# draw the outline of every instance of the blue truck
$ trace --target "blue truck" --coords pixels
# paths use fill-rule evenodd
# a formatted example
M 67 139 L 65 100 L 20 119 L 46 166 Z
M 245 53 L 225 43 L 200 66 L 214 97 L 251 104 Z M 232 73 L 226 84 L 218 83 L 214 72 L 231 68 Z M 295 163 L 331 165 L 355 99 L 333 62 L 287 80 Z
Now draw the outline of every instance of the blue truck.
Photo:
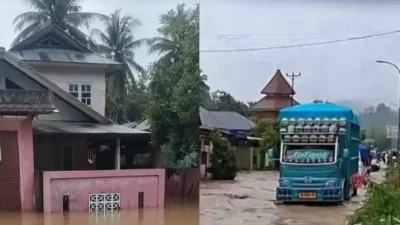
M 279 184 L 276 190 L 276 202 L 342 202 L 348 200 L 353 196 L 357 195 L 357 190 L 352 183 L 353 176 L 358 173 L 359 159 L 358 147 L 360 142 L 360 124 L 358 118 L 351 109 L 331 103 L 321 102 L 316 102 L 308 104 L 303 104 L 290 107 L 284 108 L 279 112 L 280 134 L 279 148 L 280 172 Z M 274 149 L 268 149 L 268 157 L 277 159 L 278 155 Z

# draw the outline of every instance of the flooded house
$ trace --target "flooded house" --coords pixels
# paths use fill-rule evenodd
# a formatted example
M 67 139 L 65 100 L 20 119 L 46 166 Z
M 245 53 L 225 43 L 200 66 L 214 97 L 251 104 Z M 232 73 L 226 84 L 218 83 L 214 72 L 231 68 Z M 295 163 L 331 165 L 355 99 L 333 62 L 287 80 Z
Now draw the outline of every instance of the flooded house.
M 209 136 L 210 132 L 217 129 L 223 136 L 229 140 L 236 153 L 238 169 L 250 170 L 259 168 L 258 162 L 260 157 L 258 148 L 253 148 L 247 138 L 250 134 L 251 128 L 255 126 L 254 122 L 236 112 L 230 111 L 213 111 L 200 107 L 200 119 L 201 123 L 200 130 L 201 153 L 200 162 L 200 166 L 201 176 L 205 178 L 207 169 L 211 166 L 210 159 L 212 154 L 213 146 Z
M 46 212 L 75 211 L 83 210 L 98 211 L 113 210 L 143 207 L 162 207 L 164 203 L 165 169 L 155 167 L 154 153 L 149 146 L 151 133 L 115 124 L 104 116 L 105 108 L 105 78 L 120 68 L 120 64 L 114 61 L 93 53 L 83 45 L 57 27 L 49 25 L 6 51 L 3 47 L 0 51 L 0 210 L 15 211 L 27 211 L 38 210 Z

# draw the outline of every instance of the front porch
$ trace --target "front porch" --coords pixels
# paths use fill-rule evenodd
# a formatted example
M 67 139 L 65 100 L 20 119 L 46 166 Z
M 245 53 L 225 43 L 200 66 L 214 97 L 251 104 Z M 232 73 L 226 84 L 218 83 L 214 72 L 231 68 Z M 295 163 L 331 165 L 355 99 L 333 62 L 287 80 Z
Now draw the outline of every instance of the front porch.
M 165 170 L 161 169 L 155 169 L 155 153 L 150 144 L 150 134 L 148 133 L 112 124 L 108 125 L 98 125 L 83 123 L 74 123 L 50 121 L 34 121 L 34 128 L 35 202 L 35 208 L 40 211 L 51 212 L 86 210 L 94 211 L 103 210 L 115 210 L 142 207 L 154 207 L 163 206 L 164 198 Z
M 33 91 L 21 90 L 0 90 L 0 210 L 15 211 L 23 211 L 38 210 L 48 212 L 83 210 L 115 210 L 142 207 L 158 207 L 164 205 L 165 173 L 164 169 L 155 169 L 155 154 L 150 145 L 150 133 L 136 130 L 110 123 L 106 124 L 83 122 L 51 121 L 38 120 L 36 116 L 46 114 L 59 113 L 52 104 L 52 93 L 48 91 Z

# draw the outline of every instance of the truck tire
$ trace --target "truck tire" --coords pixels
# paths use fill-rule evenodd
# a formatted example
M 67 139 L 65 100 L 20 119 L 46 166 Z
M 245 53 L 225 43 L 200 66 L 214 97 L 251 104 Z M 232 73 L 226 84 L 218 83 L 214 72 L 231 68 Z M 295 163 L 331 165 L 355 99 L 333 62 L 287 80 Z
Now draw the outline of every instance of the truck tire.
M 351 196 L 352 198 L 354 194 L 354 190 L 355 190 L 352 185 L 351 186 L 347 180 L 346 179 L 344 186 L 343 194 L 344 196 L 344 200 L 347 201 L 351 199 Z

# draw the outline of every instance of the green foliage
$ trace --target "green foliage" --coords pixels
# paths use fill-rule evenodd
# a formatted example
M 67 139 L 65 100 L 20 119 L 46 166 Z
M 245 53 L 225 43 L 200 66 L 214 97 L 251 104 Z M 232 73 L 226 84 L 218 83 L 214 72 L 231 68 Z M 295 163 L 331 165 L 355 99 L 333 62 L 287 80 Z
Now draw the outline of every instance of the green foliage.
M 184 5 L 178 5 L 176 10 L 171 10 L 166 14 L 161 16 L 162 27 L 158 30 L 165 38 L 180 37 L 172 40 L 178 41 L 179 53 L 172 56 L 167 62 L 163 56 L 149 68 L 149 74 L 150 78 L 149 91 L 149 99 L 146 117 L 149 121 L 153 137 L 152 137 L 154 145 L 162 151 L 164 162 L 167 168 L 184 168 L 195 167 L 198 165 L 199 137 L 199 84 L 199 30 L 199 6 L 195 9 L 185 9 Z M 165 57 L 169 53 L 161 51 Z
M 237 164 L 235 151 L 232 148 L 228 140 L 221 135 L 218 131 L 213 131 L 210 135 L 213 146 L 213 151 L 211 157 L 211 170 L 212 178 L 218 180 L 233 180 L 237 173 Z
M 134 51 L 144 43 L 143 39 L 136 40 L 133 35 L 134 29 L 142 23 L 139 20 L 130 16 L 120 14 L 120 10 L 116 10 L 103 20 L 105 27 L 104 31 L 99 29 L 93 29 L 91 33 L 93 37 L 98 39 L 95 50 L 97 52 L 122 64 L 122 70 L 115 71 L 112 75 L 107 78 L 106 85 L 107 92 L 106 109 L 106 116 L 116 122 L 123 123 L 130 121 L 129 118 L 134 114 L 144 113 L 143 112 L 137 102 L 132 98 L 141 97 L 143 94 L 137 86 L 133 72 L 134 71 L 140 74 L 145 74 L 145 70 L 134 60 Z
M 204 89 L 200 91 L 202 95 L 201 101 L 201 105 L 205 108 L 209 110 L 226 111 L 231 111 L 236 112 L 246 117 L 249 116 L 248 107 L 249 109 L 248 105 L 242 102 L 237 100 L 230 94 L 224 91 L 221 91 L 217 90 L 217 91 L 210 94 L 207 90 L 207 93 Z M 204 77 L 201 78 L 204 79 Z
M 277 136 L 279 135 L 278 130 L 278 123 L 273 123 L 265 121 L 256 121 L 256 126 L 251 130 L 251 134 L 252 136 L 261 138 L 260 146 L 262 150 L 266 150 L 270 148 L 275 148 L 278 142 L 279 137 Z
M 23 13 L 16 17 L 13 22 L 16 32 L 20 32 L 14 40 L 11 46 L 13 46 L 21 41 L 44 27 L 49 24 L 53 24 L 64 30 L 79 41 L 89 47 L 92 43 L 83 32 L 79 30 L 79 27 L 84 26 L 88 28 L 91 23 L 96 19 L 104 20 L 107 17 L 99 13 L 85 12 L 81 12 L 82 9 L 80 5 L 81 0 L 27 0 L 27 2 L 33 9 L 32 11 Z
M 354 225 L 358 224 L 365 225 L 400 225 L 400 203 L 400 179 L 399 175 L 400 169 L 399 167 L 391 163 L 390 162 L 386 172 L 386 178 L 384 182 L 380 183 L 372 183 L 368 186 L 367 190 L 366 199 L 362 207 L 357 210 L 354 214 L 349 217 L 349 225 Z

